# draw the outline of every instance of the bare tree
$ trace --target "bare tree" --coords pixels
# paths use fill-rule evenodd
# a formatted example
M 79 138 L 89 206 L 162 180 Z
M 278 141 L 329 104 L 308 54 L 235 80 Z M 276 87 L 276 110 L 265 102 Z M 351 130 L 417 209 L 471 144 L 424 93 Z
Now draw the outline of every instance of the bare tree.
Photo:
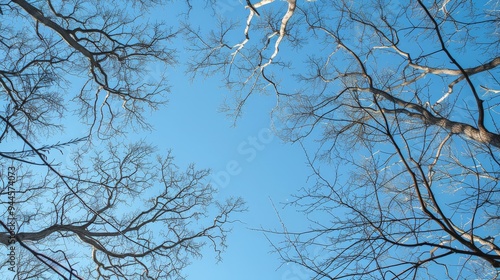
M 499 45 L 500 1 L 345 1 L 286 2 L 262 1 L 248 6 L 249 16 L 238 31 L 237 19 L 220 20 L 219 31 L 213 31 L 206 36 L 193 27 L 187 29 L 196 55 L 191 66 L 196 73 L 209 74 L 215 69 L 224 72 L 228 86 L 237 89 L 233 113 L 238 118 L 246 101 L 255 93 L 270 92 L 276 95 L 277 104 L 273 114 L 277 130 L 286 141 L 303 143 L 316 183 L 303 189 L 292 204 L 303 210 L 311 223 L 309 229 L 286 229 L 271 232 L 284 238 L 280 242 L 270 237 L 277 252 L 285 263 L 296 263 L 310 270 L 313 279 L 468 279 L 472 278 L 491 279 L 498 277 L 500 264 L 499 230 L 500 130 L 498 124 L 500 51 Z M 244 41 L 233 43 L 239 32 Z M 259 14 L 261 18 L 255 24 L 254 17 Z
M 164 95 L 168 89 L 166 82 L 160 73 L 148 73 L 151 63 L 161 63 L 167 66 L 175 62 L 173 50 L 169 48 L 169 42 L 176 34 L 171 28 L 161 22 L 150 24 L 140 18 L 143 13 L 147 13 L 158 1 L 51 1 L 32 2 L 20 0 L 0 3 L 2 14 L 0 49 L 3 59 L 0 65 L 0 85 L 4 93 L 5 111 L 4 115 L 25 134 L 33 137 L 46 134 L 48 129 L 62 128 L 61 120 L 73 114 L 68 105 L 73 103 L 80 118 L 90 126 L 89 133 L 96 137 L 108 137 L 123 132 L 123 128 L 133 124 L 143 128 L 148 126 L 143 114 L 147 108 L 154 109 L 165 102 Z M 157 75 L 154 80 L 150 79 L 152 75 Z
M 243 202 L 239 199 L 232 199 L 220 204 L 213 199 L 215 191 L 207 182 L 208 170 L 198 170 L 192 165 L 182 172 L 174 163 L 170 153 L 163 157 L 154 158 L 154 148 L 143 143 L 126 146 L 109 145 L 104 149 L 85 154 L 80 151 L 73 156 L 74 166 L 66 166 L 66 172 L 54 173 L 45 166 L 32 171 L 20 166 L 16 172 L 19 183 L 14 183 L 15 195 L 13 206 L 17 221 L 15 238 L 37 254 L 20 249 L 19 258 L 37 258 L 42 261 L 51 258 L 45 266 L 39 261 L 18 262 L 16 268 L 16 279 L 26 279 L 36 271 L 36 277 L 54 275 L 54 271 L 59 271 L 60 275 L 69 279 L 71 273 L 83 279 L 159 279 L 182 278 L 182 271 L 192 257 L 200 257 L 200 249 L 207 241 L 219 255 L 225 244 L 229 214 L 242 210 Z M 8 248 L 10 232 L 2 232 L 0 236 L 0 243 Z M 10 266 L 8 261 L 3 266 Z M 64 267 L 68 272 L 59 268 Z
M 182 271 L 192 258 L 201 256 L 201 248 L 208 242 L 218 256 L 224 247 L 231 214 L 242 210 L 243 202 L 238 198 L 220 202 L 214 198 L 215 192 L 207 180 L 208 170 L 198 170 L 192 165 L 181 171 L 174 163 L 171 154 L 155 157 L 155 149 L 146 143 L 127 144 L 120 138 L 131 130 L 149 128 L 145 113 L 158 108 L 164 103 L 168 87 L 163 73 L 151 72 L 150 69 L 166 69 L 175 62 L 175 52 L 170 42 L 177 34 L 175 27 L 143 17 L 169 1 L 96 1 L 92 0 L 56 1 L 16 1 L 0 1 L 0 89 L 2 93 L 0 166 L 2 171 L 2 217 L 0 221 L 0 245 L 7 250 L 1 257 L 2 276 L 17 279 L 53 279 L 57 276 L 67 279 L 184 279 Z M 55 135 L 63 135 L 68 125 L 81 127 L 83 132 L 76 139 L 51 142 Z M 55 152 L 71 145 L 76 149 L 75 155 L 62 159 Z

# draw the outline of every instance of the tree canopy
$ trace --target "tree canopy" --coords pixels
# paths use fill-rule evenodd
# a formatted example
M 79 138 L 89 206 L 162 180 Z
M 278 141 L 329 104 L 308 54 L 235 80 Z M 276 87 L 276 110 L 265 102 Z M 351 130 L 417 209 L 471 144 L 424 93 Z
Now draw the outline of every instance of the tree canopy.
M 442 279 L 497 278 L 500 266 L 499 227 L 500 130 L 498 125 L 499 113 L 499 1 L 294 1 L 264 1 L 248 5 L 248 19 L 237 29 L 233 17 L 221 20 L 217 30 L 203 37 L 195 28 L 188 30 L 197 59 L 190 65 L 194 73 L 209 75 L 215 70 L 225 73 L 225 84 L 235 91 L 235 101 L 227 112 L 239 118 L 248 100 L 255 94 L 270 93 L 275 96 L 276 106 L 272 113 L 276 131 L 286 141 L 303 145 L 315 182 L 304 187 L 290 206 L 302 209 L 310 221 L 309 227 L 300 229 L 283 227 L 281 231 L 267 230 L 277 253 L 285 263 L 296 263 L 308 269 L 314 279 Z M 240 41 L 233 39 L 239 33 Z
M 56 276 L 66 279 L 183 279 L 183 270 L 193 257 L 200 257 L 202 248 L 210 246 L 219 258 L 224 246 L 232 214 L 244 210 L 241 198 L 230 198 L 226 201 L 214 198 L 216 191 L 210 184 L 209 171 L 189 165 L 185 169 L 176 165 L 170 152 L 162 151 L 143 141 L 134 142 L 128 138 L 131 132 L 150 128 L 148 113 L 159 108 L 165 103 L 168 84 L 161 74 L 152 81 L 148 79 L 152 65 L 160 65 L 166 71 L 175 64 L 175 51 L 171 40 L 178 34 L 174 27 L 158 20 L 151 23 L 142 17 L 167 3 L 159 1 L 0 1 L 0 57 L 0 83 L 2 95 L 0 165 L 2 169 L 2 204 L 4 208 L 0 226 L 0 242 L 6 253 L 1 256 L 2 275 L 16 279 L 52 279 Z M 76 139 L 67 139 L 66 130 L 80 131 Z M 57 155 L 69 148 L 74 150 L 72 154 Z
M 309 224 L 302 228 L 290 228 L 283 219 L 281 229 L 262 229 L 279 259 L 306 268 L 311 279 L 496 279 L 500 272 L 499 216 L 500 144 L 499 112 L 500 96 L 500 1 L 454 1 L 345 0 L 333 1 L 246 1 L 230 7 L 246 11 L 245 16 L 222 9 L 226 1 L 210 0 L 199 3 L 182 1 L 184 13 L 171 22 L 145 18 L 157 9 L 168 9 L 171 1 L 16 1 L 0 1 L 0 55 L 0 79 L 3 107 L 0 117 L 3 128 L 0 141 L 10 149 L 0 153 L 2 169 L 7 171 L 2 194 L 16 203 L 6 205 L 0 241 L 7 249 L 14 242 L 22 247 L 16 274 L 23 279 L 50 279 L 55 273 L 65 278 L 136 279 L 181 278 L 190 257 L 198 256 L 205 241 L 211 244 L 217 254 L 224 247 L 232 213 L 244 210 L 241 198 L 216 201 L 205 170 L 198 170 L 192 165 L 182 171 L 174 164 L 172 154 L 155 157 L 156 149 L 146 142 L 130 143 L 125 140 L 129 131 L 150 128 L 146 113 L 163 105 L 169 88 L 163 76 L 151 83 L 147 78 L 150 65 L 169 71 L 176 62 L 185 65 L 191 78 L 222 77 L 220 83 L 231 91 L 229 101 L 223 108 L 236 123 L 257 94 L 266 94 L 277 102 L 270 115 L 275 133 L 285 142 L 302 146 L 311 175 L 287 207 L 302 211 Z M 53 143 L 46 140 L 55 133 L 62 133 L 66 124 L 76 120 L 84 132 L 76 138 Z M 48 153 L 68 145 L 76 149 L 64 166 Z M 195 22 L 192 17 L 196 8 L 212 15 L 211 21 Z M 188 60 L 177 62 L 177 51 L 187 54 Z M 7 254 L 2 268 L 10 267 Z M 179 37 L 184 44 L 171 42 Z

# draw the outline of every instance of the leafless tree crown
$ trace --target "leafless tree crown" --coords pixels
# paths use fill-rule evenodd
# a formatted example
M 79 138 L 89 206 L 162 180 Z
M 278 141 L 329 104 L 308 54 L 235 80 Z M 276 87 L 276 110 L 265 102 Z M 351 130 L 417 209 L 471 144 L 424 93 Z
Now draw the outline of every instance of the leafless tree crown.
M 310 271 L 313 279 L 461 279 L 478 278 L 493 279 L 498 276 L 500 264 L 499 227 L 500 129 L 498 125 L 500 92 L 499 51 L 500 1 L 269 1 L 248 3 L 246 19 L 219 20 L 218 29 L 206 35 L 191 26 L 187 28 L 195 58 L 190 66 L 194 74 L 224 73 L 226 85 L 237 92 L 234 103 L 228 109 L 238 118 L 247 100 L 257 93 L 273 93 L 276 97 L 276 106 L 272 113 L 277 131 L 286 141 L 303 143 L 316 183 L 303 189 L 292 204 L 304 210 L 312 225 L 308 230 L 288 229 L 273 233 L 282 237 L 281 241 L 272 239 L 276 250 L 285 263 L 298 263 Z
M 168 1 L 97 1 L 91 0 L 49 1 L 0 1 L 0 91 L 2 95 L 0 114 L 0 162 L 2 186 L 1 191 L 2 198 L 9 196 L 9 204 L 3 208 L 0 223 L 0 246 L 15 253 L 15 261 L 2 252 L 0 267 L 2 276 L 17 279 L 110 279 L 184 279 L 183 270 L 192 258 L 201 256 L 201 249 L 207 243 L 219 258 L 224 246 L 231 214 L 243 210 L 243 201 L 237 198 L 218 201 L 214 196 L 216 190 L 209 183 L 207 170 L 198 170 L 193 164 L 182 170 L 176 166 L 170 153 L 155 157 L 158 151 L 146 142 L 129 143 L 123 138 L 131 129 L 150 129 L 146 114 L 164 104 L 168 87 L 164 74 L 176 61 L 172 40 L 178 35 L 176 29 L 160 21 L 146 18 L 154 9 L 164 8 Z M 81 128 L 81 134 L 74 139 L 64 139 L 67 126 Z M 74 154 L 60 153 L 75 148 Z M 63 139 L 52 143 L 59 134 Z

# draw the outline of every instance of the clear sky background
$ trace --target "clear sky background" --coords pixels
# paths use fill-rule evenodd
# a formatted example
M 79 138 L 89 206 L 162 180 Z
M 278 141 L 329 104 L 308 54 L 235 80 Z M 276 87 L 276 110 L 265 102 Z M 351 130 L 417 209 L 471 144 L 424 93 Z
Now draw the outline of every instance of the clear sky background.
M 297 145 L 283 144 L 277 137 L 270 134 L 270 121 L 268 111 L 272 105 L 271 98 L 262 98 L 254 103 L 236 127 L 232 127 L 232 120 L 217 112 L 224 94 L 229 94 L 210 82 L 189 84 L 185 82 L 174 86 L 167 110 L 156 113 L 153 118 L 156 130 L 148 136 L 161 150 L 172 148 L 177 163 L 183 167 L 194 161 L 199 168 L 210 168 L 213 172 L 211 177 L 214 185 L 219 189 L 218 197 L 222 199 L 229 196 L 242 196 L 247 203 L 248 211 L 237 216 L 241 222 L 233 224 L 233 231 L 228 238 L 228 246 L 221 263 L 216 264 L 211 251 L 207 249 L 203 260 L 194 260 L 193 265 L 187 269 L 188 279 L 294 279 L 281 277 L 287 273 L 286 268 L 276 271 L 280 263 L 275 255 L 270 254 L 271 247 L 262 232 L 254 230 L 262 227 L 271 229 L 280 227 L 279 219 L 273 207 L 273 203 L 283 216 L 292 209 L 281 209 L 282 205 L 304 182 L 308 174 L 301 148 Z M 175 81 L 182 82 L 182 76 Z
M 147 141 L 153 141 L 161 150 L 172 149 L 177 163 L 184 167 L 192 161 L 200 168 L 210 168 L 212 172 L 211 181 L 219 190 L 218 196 L 222 199 L 231 196 L 242 196 L 247 203 L 248 211 L 237 216 L 241 222 L 234 224 L 233 232 L 228 236 L 228 246 L 221 263 L 216 264 L 210 251 L 206 249 L 205 258 L 201 260 L 194 260 L 193 265 L 186 270 L 189 279 L 294 279 L 285 277 L 289 274 L 288 269 L 277 270 L 280 264 L 276 256 L 270 253 L 271 248 L 263 233 L 255 230 L 261 227 L 271 229 L 280 227 L 279 219 L 273 207 L 273 203 L 283 216 L 292 209 L 282 209 L 282 203 L 287 201 L 296 190 L 301 187 L 309 172 L 306 167 L 302 149 L 297 145 L 284 144 L 280 139 L 272 134 L 269 112 L 274 104 L 273 97 L 258 97 L 250 102 L 243 118 L 233 126 L 233 119 L 227 118 L 219 109 L 226 95 L 231 94 L 219 87 L 214 79 L 191 83 L 179 72 L 170 76 L 174 82 L 167 109 L 155 113 L 152 119 L 155 130 L 147 137 Z
M 277 100 L 272 96 L 255 96 L 251 98 L 244 111 L 244 115 L 236 123 L 219 110 L 225 99 L 230 98 L 232 93 L 222 86 L 221 77 L 201 78 L 191 82 L 183 67 L 176 69 L 166 69 L 167 74 L 172 86 L 167 108 L 154 113 L 151 119 L 154 131 L 145 135 L 146 140 L 155 144 L 161 152 L 171 149 L 178 165 L 185 166 L 193 162 L 200 168 L 210 168 L 212 172 L 212 182 L 219 190 L 217 196 L 221 199 L 231 196 L 242 196 L 247 203 L 248 211 L 236 216 L 241 222 L 235 223 L 227 241 L 228 246 L 221 263 L 216 263 L 211 248 L 206 248 L 203 259 L 193 260 L 193 264 L 185 270 L 188 279 L 214 279 L 227 280 L 274 279 L 293 280 L 306 279 L 304 269 L 289 265 L 282 266 L 277 255 L 271 253 L 272 248 L 262 232 L 256 229 L 280 229 L 281 225 L 275 209 L 279 211 L 281 218 L 290 226 L 300 221 L 301 214 L 290 208 L 283 209 L 283 203 L 291 199 L 293 194 L 305 183 L 310 171 L 307 167 L 302 148 L 298 145 L 284 144 L 278 137 L 273 135 L 270 114 Z M 243 36 L 244 25 L 248 12 L 241 3 L 233 1 L 238 4 L 220 4 L 226 15 L 241 19 L 241 38 L 235 38 L 235 42 L 239 42 Z M 208 13 L 194 9 L 189 20 L 214 22 Z M 164 15 L 176 20 L 174 10 L 170 10 Z M 186 53 L 179 53 L 178 58 L 182 61 L 188 58 Z M 156 72 L 163 69 L 152 69 L 152 77 L 154 80 Z

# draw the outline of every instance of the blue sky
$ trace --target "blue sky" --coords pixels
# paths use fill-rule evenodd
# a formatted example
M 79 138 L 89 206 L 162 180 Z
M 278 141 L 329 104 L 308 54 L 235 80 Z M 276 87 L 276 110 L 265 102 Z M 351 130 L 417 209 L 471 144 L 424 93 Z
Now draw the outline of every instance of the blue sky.
M 219 190 L 218 197 L 222 199 L 229 196 L 242 196 L 247 203 L 248 211 L 237 216 L 241 222 L 233 224 L 233 231 L 228 238 L 228 246 L 221 263 L 216 263 L 208 247 L 203 260 L 194 260 L 193 265 L 187 268 L 188 279 L 286 279 L 291 280 L 292 270 L 287 267 L 277 270 L 280 264 L 276 255 L 270 253 L 271 248 L 263 233 L 252 229 L 265 228 L 278 229 L 280 224 L 272 203 L 285 216 L 291 209 L 282 209 L 282 204 L 304 183 L 309 172 L 306 167 L 303 152 L 298 145 L 285 144 L 277 137 L 272 134 L 269 113 L 274 104 L 273 98 L 264 96 L 252 99 L 242 119 L 233 126 L 233 119 L 226 117 L 219 109 L 226 95 L 231 94 L 217 85 L 216 79 L 209 79 L 192 83 L 180 72 L 176 72 L 169 78 L 174 82 L 167 109 L 154 113 L 152 119 L 155 130 L 147 136 L 147 140 L 155 143 L 160 150 L 172 149 L 177 163 L 182 166 L 194 162 L 200 168 L 210 168 L 212 172 L 212 182 Z
M 242 196 L 247 203 L 248 211 L 237 216 L 240 222 L 234 224 L 232 233 L 228 237 L 227 242 L 228 248 L 222 256 L 222 262 L 216 263 L 211 248 L 205 248 L 204 259 L 196 259 L 185 271 L 189 279 L 242 279 L 272 279 L 295 280 L 304 279 L 305 271 L 301 268 L 286 265 L 278 269 L 281 265 L 277 255 L 271 253 L 272 248 L 262 232 L 255 230 L 260 228 L 273 229 L 280 229 L 280 222 L 274 207 L 279 211 L 282 218 L 290 225 L 299 220 L 294 216 L 295 210 L 288 208 L 282 209 L 283 205 L 305 182 L 310 172 L 307 168 L 302 149 L 299 145 L 284 144 L 278 137 L 273 135 L 270 114 L 277 100 L 272 96 L 253 96 L 244 110 L 244 115 L 234 124 L 234 119 L 219 111 L 226 98 L 231 97 L 232 93 L 222 86 L 221 77 L 199 78 L 192 83 L 181 67 L 175 70 L 167 69 L 167 76 L 172 86 L 168 104 L 166 108 L 154 113 L 151 119 L 154 131 L 147 135 L 147 140 L 153 142 L 161 150 L 172 149 L 177 164 L 184 166 L 194 161 L 198 168 L 210 168 L 212 172 L 212 184 L 218 188 L 220 200 L 230 196 Z M 223 15 L 240 16 L 242 21 L 246 20 L 247 12 L 240 3 L 236 5 L 227 3 L 219 7 L 228 11 Z M 200 10 L 194 9 L 191 18 L 197 24 L 207 19 L 207 14 Z M 188 59 L 185 53 L 178 53 L 180 60 Z M 235 37 L 235 42 L 241 40 Z
M 239 93 L 225 88 L 222 76 L 218 75 L 204 79 L 199 76 L 193 81 L 189 80 L 190 73 L 186 73 L 185 63 L 190 59 L 190 53 L 181 51 L 189 47 L 189 43 L 178 37 L 172 47 L 180 50 L 177 54 L 178 66 L 165 68 L 153 65 L 145 79 L 153 83 L 161 73 L 167 77 L 171 86 L 171 92 L 168 96 L 168 104 L 157 111 L 145 116 L 154 130 L 131 132 L 124 141 L 144 140 L 156 146 L 160 154 L 165 154 L 171 149 L 181 170 L 193 162 L 199 169 L 212 169 L 211 183 L 218 191 L 216 197 L 220 200 L 234 196 L 242 196 L 249 211 L 232 216 L 239 221 L 232 225 L 233 231 L 228 236 L 227 249 L 222 256 L 222 262 L 217 263 L 210 247 L 203 249 L 203 259 L 193 259 L 192 264 L 184 272 L 188 279 L 239 279 L 264 279 L 299 280 L 310 279 L 307 271 L 297 266 L 280 263 L 278 255 L 271 253 L 272 248 L 261 229 L 282 231 L 282 222 L 290 229 L 297 228 L 303 230 L 307 227 L 304 214 L 290 207 L 284 208 L 282 204 L 291 201 L 297 190 L 313 182 L 306 182 L 311 173 L 300 145 L 282 142 L 273 132 L 270 113 L 276 105 L 276 96 L 254 94 L 245 105 L 243 116 L 236 121 L 219 111 L 225 99 Z M 228 44 L 239 43 L 244 39 L 243 29 L 248 12 L 243 1 L 223 0 L 217 2 L 215 9 L 223 16 L 239 22 L 239 27 L 231 35 Z M 165 20 L 170 25 L 176 25 L 183 18 L 177 15 L 185 7 L 182 1 L 172 1 L 165 11 L 157 10 L 157 15 L 142 20 L 154 21 L 158 19 Z M 322 49 L 302 47 L 300 56 L 295 55 L 288 42 L 284 39 L 278 57 L 293 58 L 294 66 L 301 67 L 307 55 L 316 54 L 321 55 Z M 195 6 L 188 20 L 195 26 L 202 25 L 208 31 L 216 21 L 209 9 L 202 9 Z M 268 68 L 280 75 L 280 89 L 287 90 L 300 84 L 287 82 L 304 69 L 296 68 L 280 71 L 274 64 Z M 56 136 L 56 140 L 47 142 L 65 141 L 81 136 L 87 128 L 69 125 L 64 136 Z M 341 180 L 353 174 L 340 167 Z M 276 1 L 272 6 L 286 8 L 286 1 Z M 329 220 L 328 213 L 314 213 Z M 353 157 L 370 151 L 352 152 Z M 78 90 L 78 80 L 73 80 L 73 86 Z M 440 92 L 431 97 L 437 99 L 442 96 Z M 305 44 L 314 44 L 314 40 L 306 40 Z M 388 59 L 384 61 L 389 65 L 395 62 Z M 335 176 L 334 172 L 325 172 L 330 176 Z M 254 44 L 259 45 L 259 41 L 255 39 Z M 254 23 L 258 22 L 259 18 L 254 18 Z M 277 236 L 269 236 L 275 241 Z M 309 151 L 315 150 L 311 145 Z M 372 154 L 364 154 L 368 158 Z M 309 140 L 315 139 L 314 134 Z

